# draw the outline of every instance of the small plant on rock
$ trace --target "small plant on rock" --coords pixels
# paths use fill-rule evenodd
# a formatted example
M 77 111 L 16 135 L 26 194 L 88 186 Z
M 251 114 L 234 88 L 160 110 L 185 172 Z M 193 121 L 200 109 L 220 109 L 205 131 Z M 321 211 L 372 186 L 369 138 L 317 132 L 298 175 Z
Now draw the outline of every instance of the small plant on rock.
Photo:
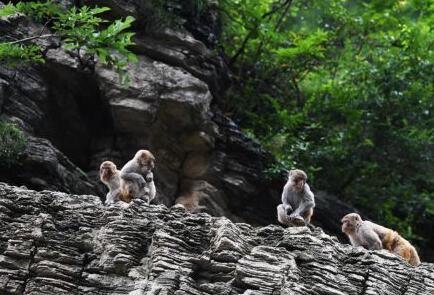
M 7 122 L 0 121 L 0 165 L 4 167 L 9 167 L 15 163 L 20 157 L 24 152 L 27 146 L 27 140 L 25 135 L 22 130 L 18 128 L 15 124 Z

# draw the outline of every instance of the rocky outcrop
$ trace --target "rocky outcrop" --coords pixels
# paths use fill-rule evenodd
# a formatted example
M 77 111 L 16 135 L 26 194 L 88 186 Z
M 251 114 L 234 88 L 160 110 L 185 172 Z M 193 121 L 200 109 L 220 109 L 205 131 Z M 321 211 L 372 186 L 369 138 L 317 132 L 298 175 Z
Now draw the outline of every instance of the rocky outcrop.
M 104 188 L 98 181 L 97 169 L 102 161 L 112 160 L 121 168 L 140 147 L 150 149 L 157 157 L 157 167 L 155 173 L 158 203 L 173 205 L 176 200 L 192 210 L 255 224 L 267 224 L 275 221 L 275 206 L 280 202 L 279 191 L 283 184 L 269 185 L 262 173 L 267 156 L 258 144 L 245 136 L 237 125 L 224 115 L 213 102 L 225 92 L 228 72 L 222 57 L 216 53 L 210 40 L 218 35 L 216 2 L 211 1 L 198 13 L 190 9 L 191 0 L 171 7 L 178 20 L 183 20 L 186 29 L 178 25 L 176 30 L 168 28 L 149 28 L 148 23 L 153 13 L 151 1 L 102 1 L 104 5 L 110 6 L 114 17 L 132 15 L 137 18 L 137 36 L 135 49 L 140 61 L 129 65 L 128 73 L 132 82 L 126 86 L 120 85 L 115 71 L 102 67 L 83 68 L 78 61 L 61 48 L 59 39 L 53 38 L 33 40 L 46 48 L 46 64 L 8 69 L 0 66 L 0 118 L 16 122 L 29 136 L 29 145 L 21 160 L 9 169 L 0 169 L 0 180 L 38 190 L 46 189 L 81 194 L 95 194 L 104 197 Z M 37 35 L 42 31 L 42 27 L 21 15 L 0 19 L 1 40 L 14 40 Z M 197 25 L 205 15 L 210 18 L 201 26 Z
M 27 138 L 27 147 L 20 161 L 8 169 L 0 169 L 0 178 L 8 179 L 9 183 L 18 185 L 29 184 L 36 189 L 42 189 L 58 190 L 60 186 L 62 191 L 69 192 L 74 192 L 83 194 L 91 192 L 102 193 L 95 185 L 83 171 L 75 165 L 62 153 L 57 149 L 46 139 L 29 136 Z
M 255 227 L 241 223 L 234 223 L 223 217 L 218 218 L 202 213 L 195 214 L 187 213 L 182 207 L 149 206 L 138 200 L 126 206 L 118 204 L 112 207 L 104 207 L 98 197 L 90 195 L 75 195 L 46 191 L 38 192 L 0 184 L 0 223 L 2 230 L 0 238 L 0 294 L 198 294 L 274 294 L 434 294 L 434 264 L 425 263 L 414 269 L 396 256 L 385 251 L 370 251 L 341 244 L 333 237 L 327 235 L 319 228 L 298 227 L 285 229 L 279 226 Z
M 15 173 L 0 173 L 0 180 L 35 189 L 47 189 L 75 193 L 96 194 L 104 198 L 104 189 L 98 182 L 97 168 L 103 160 L 113 160 L 120 168 L 141 148 L 150 149 L 158 159 L 155 174 L 157 189 L 157 202 L 172 206 L 177 198 L 192 210 L 208 212 L 218 216 L 224 215 L 235 220 L 245 220 L 264 196 L 263 153 L 257 144 L 245 137 L 237 126 L 213 105 L 213 101 L 223 94 L 228 82 L 228 73 L 224 61 L 212 48 L 218 34 L 216 2 L 209 1 L 195 17 L 188 16 L 195 11 L 189 9 L 193 2 L 171 3 L 169 8 L 179 25 L 172 29 L 164 25 L 158 26 L 150 24 L 151 20 L 157 21 L 154 16 L 157 9 L 152 1 L 97 1 L 112 8 L 112 16 L 119 17 L 133 15 L 137 20 L 135 28 L 137 32 L 135 51 L 140 62 L 129 65 L 128 72 L 131 82 L 128 86 L 121 86 L 115 71 L 97 65 L 84 67 L 72 56 L 60 47 L 60 42 L 55 38 L 33 40 L 45 48 L 46 61 L 43 65 L 25 66 L 13 69 L 0 68 L 1 102 L 0 117 L 15 122 L 28 134 L 31 143 L 19 163 L 10 169 Z M 37 35 L 43 27 L 20 15 L 0 19 L 1 40 L 14 40 Z M 211 18 L 201 26 L 196 26 L 206 14 Z M 45 150 L 48 159 L 41 158 L 41 145 Z M 262 223 L 261 218 L 252 218 Z M 94 4 L 91 0 L 84 4 Z M 69 6 L 69 1 L 62 2 Z
M 157 188 L 157 202 L 169 206 L 178 201 L 194 212 L 206 212 L 215 216 L 225 216 L 234 221 L 263 225 L 276 222 L 275 209 L 280 200 L 282 182 L 268 183 L 263 174 L 264 166 L 267 156 L 259 145 L 244 135 L 236 124 L 220 111 L 216 102 L 228 87 L 229 72 L 223 58 L 215 48 L 219 33 L 217 2 L 212 0 L 198 1 L 167 1 L 166 11 L 176 17 L 177 26 L 169 27 L 156 18 L 158 8 L 153 5 L 161 1 L 133 1 L 129 0 L 79 1 L 57 1 L 69 6 L 75 3 L 106 5 L 112 8 L 111 17 L 134 16 L 137 20 L 134 28 L 137 34 L 136 45 L 133 49 L 138 55 L 139 63 L 129 65 L 128 72 L 132 82 L 126 87 L 119 85 L 117 76 L 112 70 L 98 66 L 83 68 L 76 59 L 60 47 L 60 41 L 55 37 L 32 40 L 45 48 L 46 63 L 9 69 L 0 64 L 0 119 L 15 122 L 28 135 L 28 147 L 19 162 L 9 168 L 0 167 L 0 181 L 37 190 L 51 190 L 79 194 L 92 194 L 104 198 L 106 190 L 98 180 L 98 167 L 103 160 L 112 160 L 120 167 L 130 159 L 137 149 L 148 148 L 158 157 L 155 177 Z M 327 232 L 338 233 L 340 225 L 338 221 L 345 214 L 355 210 L 329 195 L 321 193 L 317 195 L 317 207 L 313 220 L 314 224 L 322 226 Z M 20 14 L 12 17 L 0 18 L 0 41 L 9 41 L 39 35 L 43 27 Z M 200 7 L 194 6 L 199 2 L 204 4 Z

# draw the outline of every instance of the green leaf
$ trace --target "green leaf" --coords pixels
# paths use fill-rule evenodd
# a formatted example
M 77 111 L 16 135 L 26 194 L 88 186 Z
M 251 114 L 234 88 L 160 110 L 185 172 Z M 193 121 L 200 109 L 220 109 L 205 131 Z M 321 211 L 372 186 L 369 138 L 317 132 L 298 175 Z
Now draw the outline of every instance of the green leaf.
M 20 11 L 11 3 L 9 3 L 7 4 L 1 8 L 0 9 L 0 17 L 3 17 L 12 15 L 17 13 Z
M 14 67 L 25 64 L 34 63 L 40 63 L 44 62 L 41 52 L 42 50 L 40 46 L 31 44 L 31 45 L 16 44 L 4 43 L 0 43 L 0 64 L 9 67 Z

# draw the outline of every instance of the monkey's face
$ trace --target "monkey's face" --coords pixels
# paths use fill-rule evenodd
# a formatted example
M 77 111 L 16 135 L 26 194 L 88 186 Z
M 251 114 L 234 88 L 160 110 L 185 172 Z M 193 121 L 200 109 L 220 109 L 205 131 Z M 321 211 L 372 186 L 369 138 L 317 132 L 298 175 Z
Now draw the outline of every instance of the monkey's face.
M 341 229 L 343 233 L 350 233 L 354 231 L 354 227 L 350 220 L 344 218 L 340 221 L 342 222 L 342 227 Z
M 116 168 L 116 166 L 112 163 L 105 162 L 101 165 L 100 170 L 100 176 L 101 180 L 107 181 L 114 175 Z
M 357 214 L 351 213 L 353 214 L 348 214 L 342 218 L 341 223 L 342 221 L 342 232 L 345 233 L 349 234 L 354 232 L 358 223 L 361 222 L 361 219 L 359 215 Z
M 292 184 L 295 190 L 295 191 L 299 191 L 299 192 L 303 190 L 305 185 L 306 181 L 303 177 L 293 177 L 293 179 Z
M 138 152 L 138 160 L 141 167 L 146 167 L 149 169 L 147 170 L 152 170 L 154 168 L 155 164 L 155 158 L 151 152 L 147 150 L 142 150 Z
M 302 170 L 298 169 L 294 169 L 289 171 L 289 177 L 292 183 L 291 184 L 292 188 L 294 191 L 299 192 L 303 191 L 304 187 L 304 186 L 306 183 L 307 177 L 306 173 Z

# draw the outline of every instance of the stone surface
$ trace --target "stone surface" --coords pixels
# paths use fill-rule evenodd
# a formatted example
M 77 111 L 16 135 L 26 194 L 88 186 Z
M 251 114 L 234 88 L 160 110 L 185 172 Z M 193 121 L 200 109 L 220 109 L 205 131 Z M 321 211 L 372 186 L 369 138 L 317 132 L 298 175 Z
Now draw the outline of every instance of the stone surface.
M 225 89 L 225 80 L 228 72 L 221 57 L 208 47 L 213 45 L 205 40 L 212 32 L 216 22 L 215 3 L 211 0 L 208 8 L 213 18 L 191 32 L 181 26 L 175 30 L 168 28 L 138 29 L 135 50 L 138 54 L 139 63 L 129 65 L 128 72 L 132 82 L 126 86 L 121 86 L 116 73 L 112 70 L 99 66 L 95 68 L 81 66 L 77 60 L 61 47 L 55 38 L 36 41 L 46 48 L 46 64 L 22 67 L 12 70 L 0 67 L 0 118 L 17 122 L 31 139 L 32 145 L 23 159 L 34 159 L 28 154 L 39 153 L 37 146 L 43 146 L 48 158 L 40 157 L 30 165 L 21 161 L 14 168 L 15 173 L 0 172 L 0 180 L 34 189 L 47 189 L 75 193 L 97 194 L 104 198 L 104 188 L 98 182 L 98 167 L 102 161 L 111 160 L 121 167 L 140 149 L 145 148 L 151 150 L 157 158 L 155 177 L 158 203 L 173 205 L 176 199 L 192 195 L 196 205 L 192 210 L 227 216 L 233 219 L 263 223 L 267 218 L 258 214 L 251 215 L 263 201 L 265 188 L 263 178 L 263 152 L 259 146 L 243 135 L 238 126 L 222 114 L 212 103 Z M 22 16 L 0 18 L 2 35 L 0 40 L 13 40 L 34 35 L 42 30 L 42 26 L 34 23 Z M 114 16 L 134 15 L 138 19 L 137 28 L 144 24 L 141 20 L 149 16 L 150 1 L 105 1 L 101 4 L 112 7 Z M 173 7 L 178 16 L 186 18 L 190 1 L 179 6 Z M 59 162 L 60 158 L 69 160 L 66 166 Z
M 86 174 L 86 173 L 76 166 L 62 153 L 57 149 L 46 139 L 31 136 L 27 136 L 27 147 L 18 164 L 5 168 L 0 169 L 0 177 L 9 179 L 9 183 L 14 183 L 20 185 L 25 184 L 34 188 L 43 190 L 44 189 L 57 190 L 82 194 L 91 193 L 103 193 Z
M 277 222 L 275 214 L 284 180 L 271 183 L 265 179 L 263 172 L 268 156 L 257 143 L 245 136 L 234 122 L 219 110 L 218 103 L 228 86 L 229 72 L 222 55 L 215 49 L 219 35 L 218 1 L 212 0 L 199 1 L 205 9 L 197 10 L 197 0 L 168 1 L 168 10 L 181 22 L 172 28 L 159 26 L 152 3 L 161 1 L 139 0 L 61 1 L 66 6 L 76 3 L 106 5 L 112 8 L 111 17 L 135 16 L 136 45 L 133 49 L 138 55 L 139 63 L 129 65 L 128 72 L 132 81 L 127 87 L 120 86 L 113 70 L 90 64 L 84 67 L 69 53 L 61 47 L 58 39 L 53 37 L 32 40 L 45 48 L 46 63 L 10 69 L 0 66 L 0 119 L 14 122 L 21 127 L 29 138 L 29 145 L 20 161 L 10 168 L 0 168 L 0 181 L 39 190 L 46 189 L 71 193 L 97 195 L 104 199 L 106 188 L 98 181 L 98 168 L 101 162 L 111 159 L 120 169 L 138 149 L 147 148 L 155 154 L 157 161 L 154 176 L 157 188 L 156 202 L 170 206 L 179 201 L 194 212 L 206 212 L 215 216 L 225 216 L 234 221 L 263 225 Z M 339 218 L 355 209 L 343 203 L 336 197 L 321 193 L 317 197 L 317 209 L 313 218 L 314 225 L 320 225 L 328 232 L 338 234 L 340 230 Z M 0 41 L 10 41 L 37 35 L 42 31 L 42 26 L 21 15 L 0 18 Z M 432 225 L 428 223 L 417 226 L 424 229 L 425 237 L 430 237 Z M 431 249 L 421 249 L 422 256 L 434 260 Z
M 192 214 L 177 206 L 170 208 L 160 205 L 147 205 L 139 200 L 128 205 L 103 206 L 99 198 L 91 195 L 73 195 L 47 191 L 37 192 L 0 183 L 0 224 L 2 231 L 0 238 L 0 294 L 155 294 L 229 294 L 259 295 L 300 294 L 434 294 L 434 264 L 425 263 L 414 269 L 396 256 L 385 251 L 370 251 L 341 244 L 333 237 L 327 235 L 319 228 L 295 227 L 285 229 L 279 226 L 255 227 L 242 223 L 234 223 L 223 217 L 212 217 L 205 213 Z
M 171 65 L 183 68 L 194 76 L 206 82 L 215 96 L 224 92 L 229 80 L 228 76 L 229 72 L 222 58 L 216 52 L 209 49 L 201 42 L 197 40 L 188 32 L 181 32 L 170 29 L 165 29 L 148 35 L 139 35 L 137 39 L 134 51 L 140 54 L 144 54 Z

